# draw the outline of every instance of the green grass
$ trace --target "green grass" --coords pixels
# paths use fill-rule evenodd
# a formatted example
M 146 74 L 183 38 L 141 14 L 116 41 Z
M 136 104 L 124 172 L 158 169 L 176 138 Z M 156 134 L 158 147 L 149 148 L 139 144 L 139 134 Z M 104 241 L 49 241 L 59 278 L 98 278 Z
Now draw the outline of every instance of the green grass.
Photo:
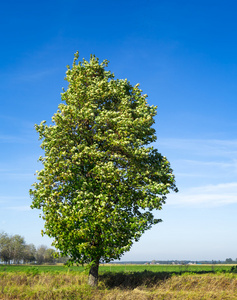
M 100 268 L 100 272 L 142 272 L 146 270 L 147 271 L 158 272 L 179 273 L 190 272 L 195 273 L 216 272 L 229 272 L 232 266 L 230 265 L 132 265 L 134 264 L 126 265 L 114 265 L 110 264 L 112 265 L 101 265 Z
M 27 272 L 25 273 L 31 272 L 31 271 L 39 274 L 42 273 L 61 273 L 78 272 L 82 272 L 86 269 L 85 268 L 81 266 L 77 267 L 77 266 L 68 267 L 60 265 L 0 265 L 0 273 L 3 272 Z
M 156 272 L 179 273 L 184 273 L 188 272 L 193 273 L 202 273 L 225 272 L 229 272 L 232 266 L 230 265 L 135 265 L 131 264 L 127 265 L 119 264 L 101 264 L 99 269 L 99 273 L 102 274 L 106 272 L 120 273 L 121 272 L 138 272 L 149 271 Z M 86 267 L 78 266 L 74 266 L 68 267 L 60 265 L 36 265 L 32 266 L 26 265 L 0 265 L 0 272 L 24 272 L 28 273 L 30 272 L 34 272 L 38 274 L 43 273 L 76 273 L 87 272 Z

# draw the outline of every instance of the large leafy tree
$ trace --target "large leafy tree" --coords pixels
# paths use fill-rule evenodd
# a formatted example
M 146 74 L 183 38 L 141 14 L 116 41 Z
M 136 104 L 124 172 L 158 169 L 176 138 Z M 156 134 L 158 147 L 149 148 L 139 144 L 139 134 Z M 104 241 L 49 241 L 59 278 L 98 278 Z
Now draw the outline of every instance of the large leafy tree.
M 34 188 L 30 192 L 33 200 L 32 208 L 42 209 L 42 216 L 45 221 L 45 228 L 43 233 L 55 239 L 53 245 L 60 250 L 61 254 L 70 257 L 70 261 L 82 264 L 86 263 L 90 265 L 89 283 L 93 285 L 97 284 L 99 262 L 108 262 L 120 258 L 122 254 L 130 249 L 134 241 L 138 241 L 142 234 L 153 225 L 162 220 L 154 218 L 152 211 L 161 209 L 170 190 L 176 190 L 174 178 L 168 160 L 155 149 L 148 145 L 156 140 L 155 131 L 153 127 L 157 107 L 149 106 L 138 84 L 133 87 L 128 80 L 114 80 L 114 74 L 106 70 L 108 63 L 105 59 L 101 64 L 96 56 L 91 56 L 90 61 L 79 61 L 77 52 L 72 67 L 68 67 L 66 78 L 69 84 L 67 90 L 62 93 L 62 99 L 64 103 L 59 104 L 58 110 L 52 118 L 52 124 L 48 126 L 45 121 L 35 126 L 42 141 L 41 146 L 46 155 L 39 159 L 43 165 L 43 169 L 37 173 L 37 182 L 33 184 Z

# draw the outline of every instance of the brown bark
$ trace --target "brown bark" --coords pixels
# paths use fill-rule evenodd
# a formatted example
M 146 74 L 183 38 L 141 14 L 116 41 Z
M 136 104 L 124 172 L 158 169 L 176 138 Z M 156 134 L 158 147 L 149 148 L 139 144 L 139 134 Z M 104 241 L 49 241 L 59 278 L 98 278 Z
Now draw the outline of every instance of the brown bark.
M 88 284 L 93 287 L 96 287 L 98 284 L 98 275 L 99 265 L 99 261 L 95 261 L 97 262 L 94 262 L 90 269 L 89 273 Z

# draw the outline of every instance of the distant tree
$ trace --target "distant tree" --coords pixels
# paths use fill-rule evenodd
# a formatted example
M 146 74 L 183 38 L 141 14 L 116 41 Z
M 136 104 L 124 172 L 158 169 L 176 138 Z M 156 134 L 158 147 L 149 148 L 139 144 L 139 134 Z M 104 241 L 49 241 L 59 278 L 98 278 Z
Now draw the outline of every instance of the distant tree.
M 56 261 L 54 262 L 62 264 L 67 264 L 67 263 L 69 259 L 68 257 L 64 256 L 56 256 Z
M 12 261 L 13 256 L 11 244 L 11 240 L 8 234 L 4 232 L 3 231 L 0 235 L 0 257 L 1 261 L 2 261 L 6 264 L 10 264 L 11 259 Z
M 45 263 L 46 252 L 48 248 L 46 247 L 48 246 L 42 245 L 38 247 L 36 251 L 36 260 L 37 264 L 41 264 Z
M 36 249 L 34 245 L 32 244 L 28 244 L 30 245 L 25 245 L 24 253 L 23 255 L 23 259 L 24 263 L 28 263 L 35 262 L 36 260 Z
M 55 255 L 56 251 L 54 249 L 50 248 L 48 248 L 45 253 L 45 263 L 54 264 L 56 261 Z
M 57 259 L 56 258 L 56 252 L 55 250 L 44 245 L 42 245 L 38 247 L 35 254 L 36 262 L 37 264 L 41 264 L 46 263 L 51 264 L 56 263 Z
M 11 262 L 15 264 L 18 264 L 23 260 L 25 248 L 26 244 L 25 243 L 24 237 L 17 235 L 12 236 L 7 234 L 8 233 L 3 233 L 1 234 L 0 235 L 0 259 L 4 262 L 10 264 Z
M 24 258 L 24 253 L 26 244 L 24 239 L 25 238 L 19 235 L 13 235 L 10 240 L 11 244 L 12 254 L 13 263 L 15 264 L 19 264 Z
M 43 165 L 43 169 L 37 173 L 37 180 L 30 192 L 32 199 L 32 208 L 42 209 L 45 222 L 45 229 L 44 233 L 54 238 L 53 245 L 60 250 L 61 254 L 70 257 L 70 262 L 81 264 L 88 263 L 90 267 L 89 278 L 89 285 L 97 285 L 99 263 L 119 259 L 125 251 L 130 249 L 134 241 L 138 241 L 142 234 L 153 225 L 162 220 L 154 218 L 152 211 L 161 209 L 170 190 L 177 191 L 173 174 L 168 160 L 149 144 L 156 141 L 155 130 L 152 126 L 156 112 L 156 107 L 147 105 L 146 95 L 142 95 L 139 85 L 132 86 L 128 80 L 115 80 L 113 74 L 105 69 L 108 63 L 105 59 L 101 64 L 95 56 L 91 56 L 90 61 L 83 60 L 77 64 L 78 56 L 77 52 L 72 68 L 68 67 L 66 78 L 69 83 L 68 88 L 62 95 L 62 100 L 66 102 L 59 105 L 59 109 L 52 119 L 53 125 L 47 126 L 44 121 L 35 127 L 42 141 L 41 147 L 45 152 L 45 156 L 39 159 Z
M 233 263 L 233 260 L 230 258 L 226 258 L 225 262 L 227 263 L 231 263 L 229 264 Z

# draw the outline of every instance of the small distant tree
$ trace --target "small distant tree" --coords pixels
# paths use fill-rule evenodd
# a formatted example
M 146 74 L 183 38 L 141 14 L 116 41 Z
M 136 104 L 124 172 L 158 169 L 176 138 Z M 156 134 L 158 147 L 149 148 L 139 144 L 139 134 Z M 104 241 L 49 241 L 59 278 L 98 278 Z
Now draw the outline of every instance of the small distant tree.
M 44 121 L 35 126 L 42 141 L 41 147 L 45 152 L 45 156 L 39 159 L 43 165 L 43 169 L 37 173 L 37 180 L 30 192 L 32 199 L 32 208 L 42 209 L 45 222 L 45 229 L 43 233 L 55 238 L 53 244 L 62 254 L 70 257 L 70 262 L 81 264 L 87 263 L 90 267 L 89 278 L 89 285 L 97 285 L 99 263 L 119 259 L 125 251 L 130 249 L 134 241 L 138 241 L 142 234 L 153 225 L 161 221 L 153 216 L 152 211 L 161 209 L 170 190 L 177 191 L 173 174 L 168 160 L 149 144 L 156 141 L 155 130 L 153 126 L 156 107 L 147 105 L 147 95 L 143 95 L 139 85 L 132 86 L 128 80 L 115 80 L 113 74 L 105 69 L 109 63 L 105 60 L 101 64 L 96 56 L 91 56 L 90 61 L 78 62 L 78 53 L 76 53 L 72 68 L 68 67 L 66 74 L 66 79 L 69 83 L 68 88 L 62 95 L 62 99 L 66 103 L 61 103 L 57 112 L 52 119 L 53 124 L 48 126 Z
M 25 248 L 26 244 L 24 239 L 25 238 L 19 235 L 15 235 L 11 237 L 11 241 L 12 255 L 13 262 L 14 264 L 18 264 L 23 260 L 24 256 Z
M 0 235 L 0 259 L 4 262 L 10 264 L 11 262 L 15 264 L 19 264 L 24 258 L 24 253 L 26 244 L 25 243 L 24 237 L 17 235 L 12 236 L 7 234 L 8 233 L 3 233 L 1 234 Z
M 36 260 L 37 264 L 41 264 L 45 263 L 46 252 L 48 248 L 47 246 L 43 245 L 42 245 L 38 247 L 36 251 Z
M 11 245 L 11 239 L 9 235 L 7 233 L 3 232 L 0 235 L 0 257 L 1 261 L 2 261 L 7 264 L 11 264 L 10 263 L 13 258 L 13 253 Z
M 54 249 L 50 248 L 48 248 L 45 253 L 45 262 L 50 264 L 54 264 L 56 260 L 55 255 L 56 251 Z
M 23 259 L 24 263 L 28 263 L 35 262 L 36 260 L 36 249 L 34 245 L 32 244 L 27 244 L 29 245 L 25 245 L 24 253 L 23 255 Z

